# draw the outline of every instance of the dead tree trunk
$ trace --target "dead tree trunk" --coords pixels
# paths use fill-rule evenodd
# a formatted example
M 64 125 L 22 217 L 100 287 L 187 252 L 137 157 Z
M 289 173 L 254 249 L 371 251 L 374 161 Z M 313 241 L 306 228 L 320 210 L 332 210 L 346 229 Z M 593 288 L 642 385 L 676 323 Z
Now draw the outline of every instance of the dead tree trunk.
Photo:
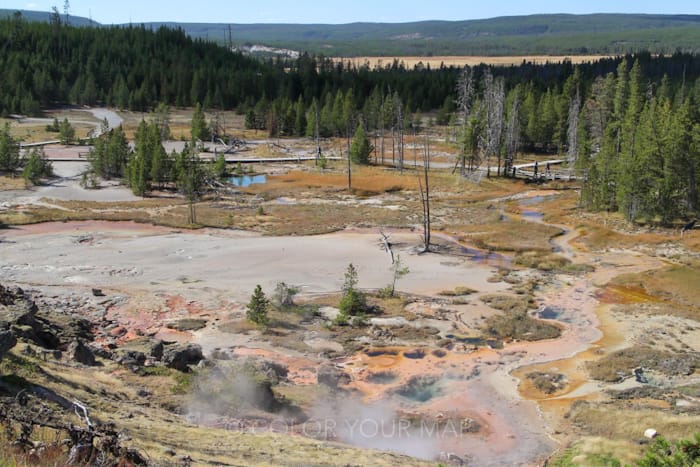
M 571 99 L 569 103 L 568 121 L 567 138 L 568 142 L 567 161 L 570 168 L 574 167 L 575 164 L 578 157 L 578 136 L 579 118 L 581 102 L 580 93 L 577 86 L 575 97 Z
M 461 139 L 461 175 L 464 176 L 466 172 L 466 157 L 467 145 L 465 139 L 466 129 L 470 114 L 472 105 L 472 99 L 474 91 L 472 70 L 469 66 L 465 66 L 458 80 L 457 87 L 457 105 L 459 112 L 459 118 L 462 130 Z
M 384 165 L 385 147 L 385 98 L 386 97 L 382 96 L 381 113 L 380 117 L 381 125 L 381 164 Z
M 431 232 L 430 209 L 429 175 L 428 177 L 430 155 L 429 150 L 429 140 L 426 134 L 425 143 L 423 165 L 423 174 L 418 173 L 418 177 L 420 192 L 423 214 L 423 248 L 422 253 L 430 251 Z
M 396 122 L 398 137 L 397 145 L 398 159 L 398 167 L 401 172 L 403 172 L 404 164 L 404 158 L 403 135 L 403 110 L 402 105 L 400 100 L 397 100 L 397 122 Z
M 513 167 L 519 144 L 519 130 L 520 126 L 519 119 L 519 95 L 516 90 L 512 100 L 508 121 L 506 125 L 505 150 L 504 171 L 503 170 L 504 176 L 510 176 L 512 172 Z

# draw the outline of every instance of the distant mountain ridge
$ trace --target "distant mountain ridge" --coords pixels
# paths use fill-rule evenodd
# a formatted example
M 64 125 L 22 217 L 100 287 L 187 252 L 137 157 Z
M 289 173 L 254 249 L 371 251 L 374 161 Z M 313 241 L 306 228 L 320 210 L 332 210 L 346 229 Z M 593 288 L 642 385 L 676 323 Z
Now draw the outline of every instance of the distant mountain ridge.
M 158 22 L 144 23 L 145 27 L 156 28 L 163 26 L 182 28 L 188 35 L 235 46 L 255 44 L 335 56 L 384 55 L 439 55 L 618 54 L 645 50 L 654 53 L 672 53 L 677 50 L 688 52 L 700 52 L 700 15 L 614 14 L 539 14 L 527 16 L 507 16 L 488 19 L 457 21 L 425 21 L 405 23 L 293 24 L 247 24 Z M 51 13 L 43 12 L 21 11 L 24 17 L 33 21 L 48 21 Z M 70 15 L 69 23 L 78 26 L 101 25 L 89 19 Z M 0 16 L 12 14 L 14 10 L 0 10 Z

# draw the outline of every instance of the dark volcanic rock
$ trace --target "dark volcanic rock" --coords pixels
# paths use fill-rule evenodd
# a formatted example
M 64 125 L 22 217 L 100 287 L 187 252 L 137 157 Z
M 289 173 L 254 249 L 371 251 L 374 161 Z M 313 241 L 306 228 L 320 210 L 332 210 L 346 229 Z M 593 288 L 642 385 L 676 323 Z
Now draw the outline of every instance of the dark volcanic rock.
M 164 349 L 164 345 L 161 340 L 150 337 L 138 337 L 140 338 L 133 339 L 121 345 L 115 352 L 115 359 L 119 359 L 125 352 L 137 352 L 141 354 L 146 358 L 150 357 L 156 360 L 162 360 Z
M 139 367 L 144 365 L 146 361 L 146 355 L 142 352 L 134 350 L 124 350 L 120 351 L 118 350 L 115 354 L 117 358 L 116 359 L 117 362 L 126 366 L 133 367 Z
M 18 287 L 7 287 L 0 285 L 0 330 L 11 330 L 15 337 L 47 349 L 66 348 L 74 339 L 87 340 L 92 340 L 91 323 L 86 319 L 57 311 L 39 311 L 36 304 L 27 293 Z
M 94 366 L 96 362 L 95 361 L 95 357 L 91 349 L 87 346 L 80 340 L 76 339 L 68 347 L 67 352 L 69 359 L 88 366 Z
M 17 341 L 14 335 L 9 331 L 0 331 L 0 362 L 4 353 L 9 350 L 16 345 Z
M 189 365 L 195 365 L 200 362 L 203 358 L 202 350 L 200 346 L 195 344 L 186 344 L 182 345 L 170 345 L 165 347 L 162 360 L 168 367 L 176 369 L 183 372 L 189 372 Z

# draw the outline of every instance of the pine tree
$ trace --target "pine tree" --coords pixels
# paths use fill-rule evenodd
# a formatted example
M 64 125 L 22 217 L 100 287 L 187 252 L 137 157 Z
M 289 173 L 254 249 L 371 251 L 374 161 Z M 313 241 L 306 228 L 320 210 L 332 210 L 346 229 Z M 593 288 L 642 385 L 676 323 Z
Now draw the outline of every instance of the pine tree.
M 366 134 L 362 123 L 359 123 L 351 144 L 350 153 L 350 158 L 353 163 L 367 165 L 370 161 L 370 155 L 373 149 Z
M 248 320 L 258 325 L 264 326 L 270 323 L 267 315 L 269 306 L 269 301 L 265 295 L 260 285 L 256 285 L 256 287 L 247 306 L 246 316 Z
M 41 178 L 51 176 L 53 173 L 53 168 L 51 162 L 47 160 L 43 148 L 33 148 L 30 154 L 22 173 L 23 178 L 27 181 L 35 185 L 38 184 Z
M 307 128 L 307 118 L 305 112 L 304 104 L 301 96 L 300 96 L 294 108 L 295 113 L 294 128 L 294 134 L 297 136 L 304 136 L 306 132 Z
M 640 197 L 638 179 L 640 175 L 640 162 L 637 152 L 640 148 L 638 133 L 639 116 L 643 106 L 644 98 L 641 79 L 642 74 L 639 62 L 635 61 L 628 77 L 627 84 L 625 88 L 626 98 L 624 105 L 624 117 L 621 123 L 619 138 L 619 147 L 617 165 L 617 170 L 615 175 L 616 203 L 628 220 L 634 220 L 639 212 L 642 201 Z M 621 84 L 617 92 L 622 93 Z M 623 80 L 625 75 L 621 70 Z
M 19 147 L 19 143 L 11 136 L 9 123 L 8 121 L 0 131 L 0 171 L 12 173 L 18 168 L 20 167 L 21 161 Z
M 347 324 L 350 317 L 359 316 L 363 315 L 367 310 L 366 298 L 362 292 L 357 289 L 358 277 L 357 270 L 351 262 L 348 266 L 344 275 L 344 282 L 341 289 L 342 295 L 339 305 L 340 312 L 335 322 L 341 325 Z
M 211 134 L 206 122 L 206 121 L 202 107 L 198 102 L 197 104 L 192 118 L 191 125 L 191 139 L 196 140 L 207 141 Z
M 59 137 L 61 144 L 67 145 L 73 143 L 75 136 L 75 130 L 66 117 L 64 120 L 60 123 L 59 128 Z

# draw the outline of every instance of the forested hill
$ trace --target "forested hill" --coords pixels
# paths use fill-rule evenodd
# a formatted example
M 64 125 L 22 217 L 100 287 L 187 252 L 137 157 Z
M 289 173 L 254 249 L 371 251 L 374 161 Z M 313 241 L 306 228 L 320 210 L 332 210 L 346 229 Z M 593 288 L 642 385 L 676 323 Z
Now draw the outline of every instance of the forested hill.
M 688 52 L 700 52 L 700 15 L 591 14 L 584 15 L 552 14 L 548 15 L 514 16 L 479 20 L 455 21 L 428 21 L 408 23 L 358 23 L 334 25 L 324 24 L 238 24 L 216 23 L 147 23 L 146 27 L 155 29 L 163 25 L 182 28 L 188 35 L 221 43 L 244 44 L 259 44 L 333 56 L 393 55 L 397 56 L 432 55 L 621 54 L 643 51 L 668 54 L 680 50 Z M 50 13 L 22 12 L 30 20 L 50 21 Z M 91 22 L 87 18 L 69 17 L 72 25 L 83 25 Z M 0 17 L 11 15 L 11 10 L 0 10 Z
M 503 17 L 480 20 L 454 21 L 427 21 L 408 23 L 358 23 L 334 25 L 322 24 L 305 25 L 299 24 L 233 24 L 229 30 L 233 43 L 250 42 L 334 56 L 392 55 L 399 56 L 424 55 L 487 55 L 566 54 L 622 54 L 646 50 L 655 53 L 671 53 L 677 50 L 700 51 L 700 16 L 611 14 L 579 15 L 559 14 Z M 179 24 L 188 34 L 220 41 L 228 40 L 229 24 Z

